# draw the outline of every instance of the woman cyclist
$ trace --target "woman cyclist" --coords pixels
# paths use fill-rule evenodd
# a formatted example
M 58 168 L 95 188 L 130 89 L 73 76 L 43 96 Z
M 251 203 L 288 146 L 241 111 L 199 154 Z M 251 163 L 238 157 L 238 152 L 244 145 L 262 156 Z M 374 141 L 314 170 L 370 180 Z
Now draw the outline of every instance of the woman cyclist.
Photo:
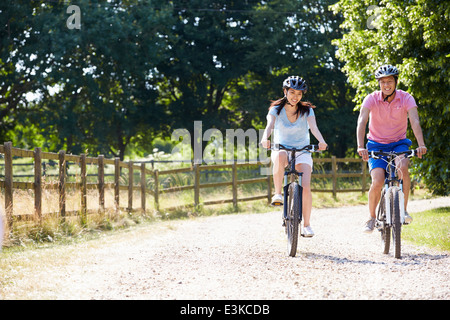
M 261 140 L 261 145 L 265 148 L 270 148 L 271 143 L 268 139 L 272 133 L 274 133 L 273 142 L 276 144 L 281 144 L 289 148 L 301 148 L 310 144 L 310 140 L 309 129 L 319 142 L 319 150 L 326 150 L 327 145 L 320 132 L 317 126 L 312 103 L 300 101 L 307 89 L 305 80 L 297 76 L 290 76 L 284 80 L 282 88 L 284 93 L 284 97 L 272 102 L 267 117 L 267 125 Z M 309 152 L 296 154 L 296 170 L 303 172 L 302 184 L 303 188 L 303 222 L 302 235 L 308 237 L 312 237 L 314 233 L 310 225 L 310 217 L 312 205 L 312 198 L 310 185 L 313 163 L 311 155 Z M 277 151 L 273 150 L 271 154 L 271 158 L 273 163 L 273 177 L 275 190 L 275 194 L 272 199 L 272 205 L 283 205 L 282 186 L 285 167 L 289 164 L 289 154 L 284 150 Z

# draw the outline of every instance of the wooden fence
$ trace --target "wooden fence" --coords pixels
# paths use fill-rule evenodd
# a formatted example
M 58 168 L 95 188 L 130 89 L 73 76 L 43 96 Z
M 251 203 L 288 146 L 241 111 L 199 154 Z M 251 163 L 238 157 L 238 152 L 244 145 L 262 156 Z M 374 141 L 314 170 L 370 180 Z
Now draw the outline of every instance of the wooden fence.
M 101 155 L 97 157 L 88 157 L 84 154 L 78 155 L 68 155 L 63 150 L 58 153 L 42 152 L 40 147 L 33 150 L 35 151 L 13 148 L 11 142 L 7 142 L 0 146 L 0 154 L 4 154 L 4 180 L 0 180 L 0 187 L 4 189 L 6 220 L 11 228 L 14 220 L 32 217 L 38 221 L 43 218 L 42 207 L 42 188 L 43 184 L 42 173 L 42 163 L 44 159 L 57 161 L 59 169 L 58 180 L 54 183 L 46 184 L 46 188 L 57 190 L 59 197 L 59 212 L 46 214 L 57 214 L 63 219 L 70 215 L 79 215 L 85 221 L 88 213 L 87 206 L 87 189 L 97 189 L 99 196 L 99 213 L 105 212 L 105 188 L 114 189 L 114 211 L 121 209 L 119 201 L 120 190 L 128 190 L 128 206 L 123 208 L 128 211 L 133 211 L 133 193 L 137 191 L 141 194 L 140 210 L 145 213 L 147 209 L 146 202 L 146 195 L 149 194 L 154 197 L 154 210 L 160 211 L 159 194 L 188 190 L 194 190 L 194 204 L 183 205 L 187 207 L 196 207 L 200 205 L 210 205 L 226 203 L 232 203 L 235 207 L 239 201 L 249 201 L 263 199 L 271 201 L 273 181 L 271 175 L 249 179 L 238 180 L 237 171 L 239 167 L 251 165 L 247 163 L 241 164 L 235 162 L 231 164 L 209 165 L 191 165 L 191 167 L 160 171 L 156 169 L 147 169 L 145 163 L 123 162 L 118 159 L 107 159 Z M 359 159 L 339 159 L 333 156 L 332 158 L 318 158 L 314 159 L 315 164 L 331 162 L 331 173 L 313 173 L 313 178 L 332 178 L 332 189 L 312 189 L 313 192 L 331 192 L 335 197 L 338 192 L 366 192 L 366 163 Z M 13 189 L 34 190 L 34 212 L 23 214 L 13 214 Z M 34 165 L 34 182 L 25 182 L 13 181 L 13 157 L 26 158 L 32 158 Z M 194 177 L 194 183 L 190 185 L 182 185 L 166 188 L 160 188 L 160 177 L 164 175 L 186 173 L 191 172 Z M 232 198 L 222 200 L 200 201 L 200 189 L 205 188 L 222 187 L 225 186 L 232 186 Z M 200 174 L 201 170 L 217 170 L 219 169 L 232 169 L 231 181 L 211 183 L 200 183 Z M 243 198 L 238 198 L 238 184 L 267 183 L 267 193 Z M 73 189 L 80 190 L 80 210 L 72 211 L 66 211 L 66 190 L 69 186 Z M 337 178 L 350 177 L 361 179 L 361 188 L 353 189 L 338 189 Z M 361 172 L 353 173 L 337 173 L 337 162 L 361 162 Z M 67 164 L 68 160 L 80 166 L 80 182 L 67 182 Z M 97 183 L 87 183 L 87 164 L 97 165 Z M 114 183 L 105 183 L 105 165 L 114 165 Z M 120 179 L 121 168 L 128 168 L 128 185 L 121 185 Z M 154 178 L 153 189 L 147 188 L 147 176 Z M 139 186 L 133 183 L 135 171 L 140 173 Z M 163 208 L 168 211 L 175 208 Z

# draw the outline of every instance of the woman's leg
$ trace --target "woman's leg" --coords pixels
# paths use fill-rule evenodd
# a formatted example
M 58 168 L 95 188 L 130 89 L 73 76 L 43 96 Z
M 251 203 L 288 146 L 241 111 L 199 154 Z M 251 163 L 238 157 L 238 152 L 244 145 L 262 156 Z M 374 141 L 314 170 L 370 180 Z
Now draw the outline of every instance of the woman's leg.
M 308 227 L 310 224 L 310 219 L 312 207 L 312 203 L 311 182 L 311 177 L 312 169 L 309 164 L 296 164 L 296 171 L 303 172 L 302 179 L 302 185 L 303 189 L 302 200 L 303 201 L 302 210 L 303 223 L 304 227 Z
M 282 194 L 282 187 L 283 183 L 284 171 L 285 168 L 288 163 L 287 158 L 287 153 L 284 151 L 280 151 L 275 154 L 272 155 L 273 167 L 273 177 L 275 192 L 275 194 Z

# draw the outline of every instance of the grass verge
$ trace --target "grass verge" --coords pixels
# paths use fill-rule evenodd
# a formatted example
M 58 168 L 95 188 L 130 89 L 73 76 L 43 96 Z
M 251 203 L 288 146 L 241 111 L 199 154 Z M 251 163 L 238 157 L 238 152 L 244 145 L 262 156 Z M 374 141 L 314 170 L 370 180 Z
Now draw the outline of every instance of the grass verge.
M 402 228 L 402 239 L 419 246 L 425 246 L 450 252 L 450 207 L 443 207 L 436 209 L 430 210 L 414 214 L 414 222 L 406 228 Z

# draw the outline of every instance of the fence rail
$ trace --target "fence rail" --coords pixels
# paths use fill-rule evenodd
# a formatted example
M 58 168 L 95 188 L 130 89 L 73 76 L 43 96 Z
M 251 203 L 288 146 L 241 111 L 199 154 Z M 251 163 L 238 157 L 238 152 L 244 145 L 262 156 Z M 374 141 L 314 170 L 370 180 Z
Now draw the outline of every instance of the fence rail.
M 88 157 L 84 154 L 78 155 L 67 154 L 63 149 L 58 153 L 42 152 L 40 148 L 36 148 L 32 151 L 12 147 L 12 142 L 6 142 L 0 146 L 0 154 L 4 154 L 4 179 L 0 181 L 0 188 L 4 189 L 6 220 L 11 228 L 14 220 L 32 217 L 40 222 L 43 217 L 42 209 L 43 193 L 42 160 L 55 160 L 58 164 L 58 180 L 45 186 L 46 188 L 57 190 L 59 197 L 59 211 L 45 214 L 56 214 L 63 219 L 70 215 L 79 215 L 85 221 L 88 213 L 87 204 L 87 189 L 97 189 L 99 196 L 99 213 L 105 212 L 105 189 L 114 189 L 114 210 L 124 209 L 129 211 L 133 211 L 133 195 L 135 191 L 140 192 L 141 198 L 140 210 L 145 213 L 147 209 L 146 197 L 147 193 L 154 197 L 154 209 L 160 211 L 159 194 L 190 190 L 194 191 L 194 203 L 183 205 L 183 207 L 196 207 L 200 205 L 212 205 L 232 202 L 235 207 L 239 201 L 250 201 L 264 199 L 270 202 L 272 194 L 272 176 L 261 177 L 248 179 L 238 179 L 237 174 L 238 168 L 253 165 L 248 163 L 238 163 L 214 165 L 192 165 L 186 168 L 173 169 L 160 171 L 152 165 L 152 169 L 146 168 L 146 163 L 124 162 L 118 158 L 112 159 L 107 159 L 102 155 L 95 157 Z M 318 158 L 314 159 L 315 164 L 326 163 L 331 163 L 331 173 L 313 173 L 313 178 L 327 178 L 332 180 L 332 189 L 312 189 L 313 192 L 331 192 L 335 197 L 338 192 L 366 192 L 366 163 L 359 159 L 340 159 L 333 156 L 332 158 Z M 34 190 L 34 212 L 23 214 L 13 214 L 13 189 Z M 34 171 L 34 182 L 25 182 L 13 181 L 13 157 L 33 159 Z M 232 186 L 232 198 L 221 200 L 200 201 L 200 189 L 226 186 Z M 190 185 L 183 185 L 161 188 L 160 183 L 161 175 L 191 173 L 194 177 L 194 183 Z M 205 170 L 217 170 L 219 169 L 231 169 L 231 181 L 211 183 L 200 183 L 200 171 Z M 267 183 L 267 193 L 243 198 L 238 197 L 238 184 Z M 66 192 L 68 188 L 80 190 L 80 210 L 66 211 Z M 351 177 L 361 179 L 361 188 L 353 189 L 338 189 L 337 178 Z M 353 173 L 337 173 L 337 166 L 338 162 L 361 162 L 361 172 Z M 67 164 L 68 160 L 80 166 L 80 182 L 67 182 Z M 97 183 L 87 183 L 87 165 L 97 165 Z M 114 165 L 114 183 L 105 183 L 105 165 Z M 128 206 L 124 208 L 119 206 L 119 195 L 121 190 L 128 190 Z M 120 180 L 122 167 L 128 169 L 128 185 L 121 185 Z M 153 189 L 147 188 L 147 179 L 148 175 L 154 179 Z M 135 171 L 140 174 L 139 184 L 135 185 L 133 181 Z M 175 208 L 162 208 L 168 211 Z

